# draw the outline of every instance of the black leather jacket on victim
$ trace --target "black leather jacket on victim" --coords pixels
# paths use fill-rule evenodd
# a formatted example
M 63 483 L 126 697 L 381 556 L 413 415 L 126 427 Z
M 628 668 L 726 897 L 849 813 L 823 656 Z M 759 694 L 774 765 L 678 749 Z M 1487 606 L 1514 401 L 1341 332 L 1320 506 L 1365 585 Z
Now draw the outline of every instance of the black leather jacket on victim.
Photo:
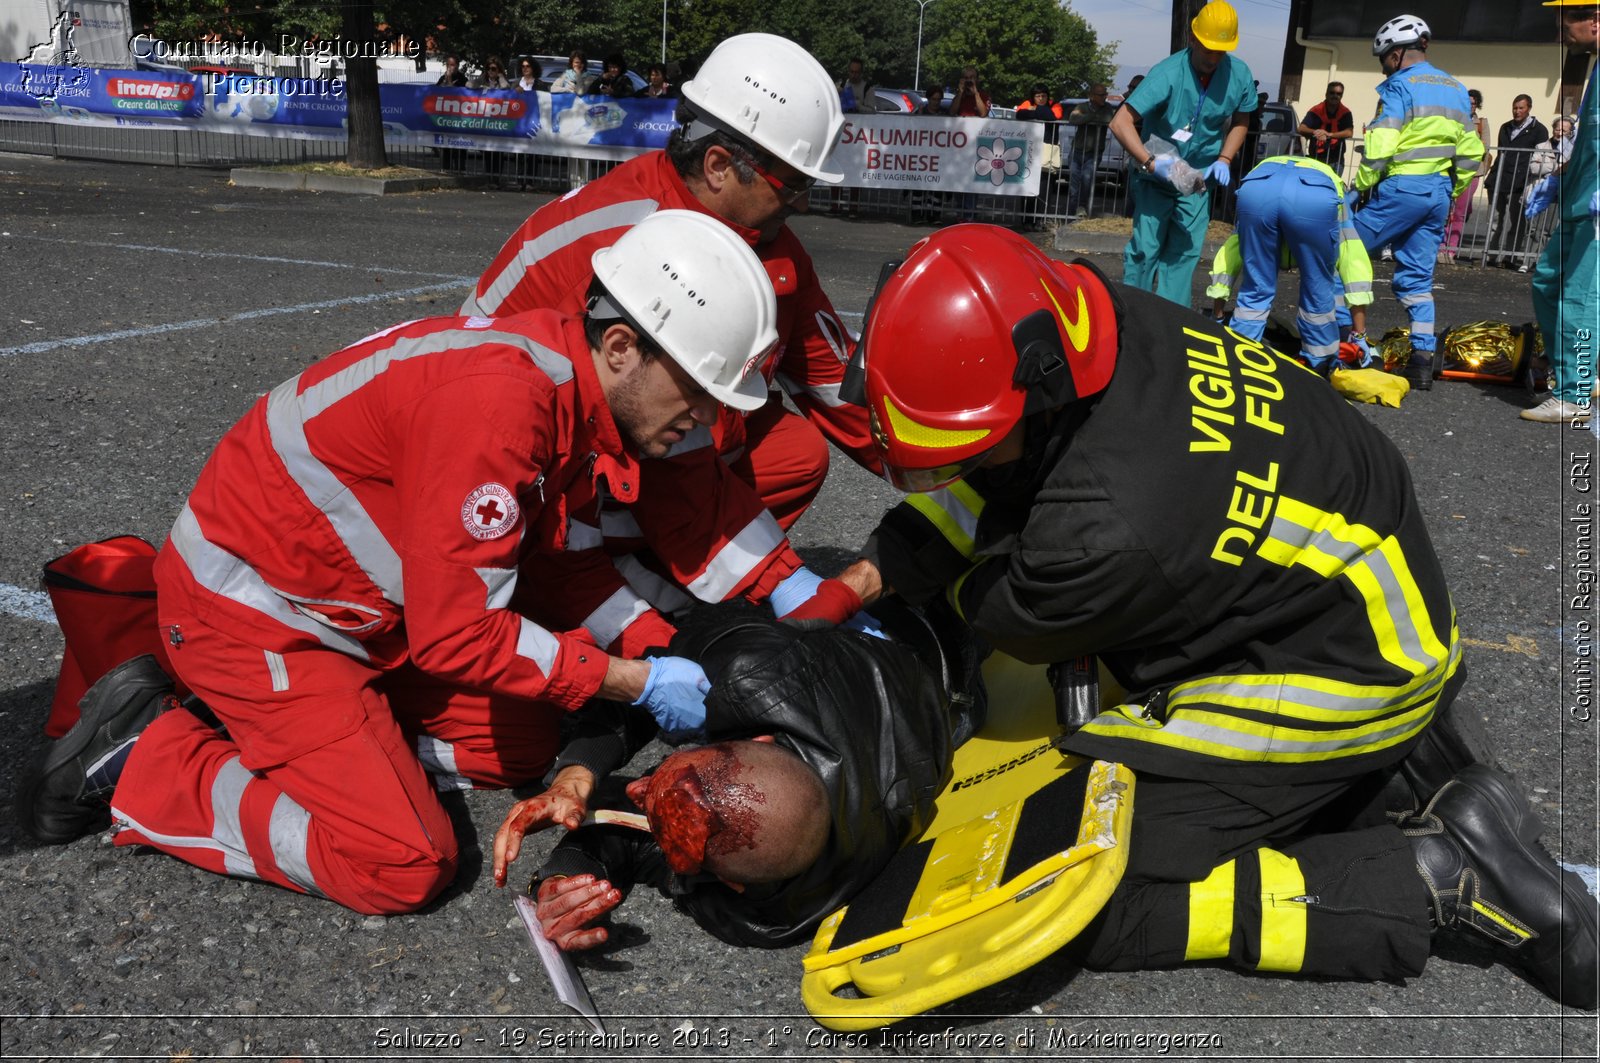
M 828 793 L 834 823 L 824 854 L 807 871 L 783 882 L 735 892 L 708 875 L 682 876 L 672 873 L 651 836 L 628 828 L 601 826 L 573 831 L 560 843 L 536 878 L 592 872 L 624 890 L 638 881 L 661 888 L 709 932 L 732 945 L 786 947 L 811 935 L 823 919 L 871 881 L 903 844 L 921 835 L 949 774 L 954 727 L 971 728 L 969 692 L 947 697 L 946 682 L 961 692 L 972 690 L 978 657 L 955 624 L 942 641 L 955 651 L 946 654 L 919 613 L 894 605 L 878 611 L 896 643 L 841 630 L 801 632 L 770 620 L 745 616 L 679 635 L 670 652 L 700 661 L 715 684 L 707 700 L 709 741 L 770 735 L 816 770 Z M 584 711 L 586 731 L 571 743 L 556 766 L 584 762 L 603 776 L 611 761 L 649 733 L 648 717 L 629 707 L 599 704 Z M 612 806 L 631 807 L 613 786 Z M 588 755 L 605 746 L 603 757 Z

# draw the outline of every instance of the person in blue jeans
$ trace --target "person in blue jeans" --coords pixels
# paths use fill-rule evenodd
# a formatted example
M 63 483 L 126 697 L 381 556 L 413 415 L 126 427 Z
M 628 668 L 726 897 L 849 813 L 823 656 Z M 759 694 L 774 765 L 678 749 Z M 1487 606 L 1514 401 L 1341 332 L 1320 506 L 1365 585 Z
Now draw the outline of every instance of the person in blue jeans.
M 1435 348 L 1433 285 L 1434 270 L 1453 196 L 1463 192 L 1480 167 L 1485 148 L 1475 129 L 1466 87 L 1425 60 L 1431 33 L 1426 21 L 1404 14 L 1382 25 L 1374 38 L 1373 51 L 1388 77 L 1378 86 L 1379 108 L 1366 132 L 1365 156 L 1356 176 L 1356 190 L 1371 192 L 1367 206 L 1356 214 L 1353 222 L 1369 255 L 1390 246 L 1396 264 L 1391 287 L 1410 320 L 1411 353 L 1402 373 L 1416 390 L 1431 389 Z

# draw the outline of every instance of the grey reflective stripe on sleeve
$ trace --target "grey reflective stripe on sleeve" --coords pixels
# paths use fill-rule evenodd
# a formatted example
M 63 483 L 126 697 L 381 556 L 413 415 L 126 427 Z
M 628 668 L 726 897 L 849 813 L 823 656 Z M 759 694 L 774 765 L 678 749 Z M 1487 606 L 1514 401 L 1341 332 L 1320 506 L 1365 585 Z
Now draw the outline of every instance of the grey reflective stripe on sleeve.
M 295 393 L 300 378 L 296 377 L 279 385 L 267 396 L 266 419 L 272 444 L 291 477 L 312 504 L 325 516 L 353 559 L 385 598 L 398 605 L 403 605 L 403 588 L 400 558 L 355 495 L 312 451 L 305 434 L 305 420 Z
M 515 652 L 519 656 L 533 661 L 545 676 L 550 675 L 560 650 L 560 641 L 546 629 L 526 618 L 519 618 L 520 626 Z
M 1228 273 L 1214 273 L 1210 275 L 1210 283 L 1215 286 L 1225 287 L 1231 290 L 1234 285 L 1235 275 Z
M 785 393 L 792 397 L 809 396 L 828 408 L 839 408 L 850 404 L 840 397 L 840 383 L 803 385 L 783 373 L 777 373 L 773 379 Z
M 312 451 L 306 436 L 306 424 L 339 402 L 352 396 L 400 362 L 490 344 L 501 344 L 523 350 L 540 370 L 558 386 L 572 379 L 572 364 L 550 349 L 520 334 L 484 329 L 452 329 L 417 337 L 402 337 L 300 391 L 298 376 L 276 387 L 268 397 L 266 419 L 273 446 L 288 473 L 312 505 L 322 512 L 350 555 L 387 600 L 403 606 L 403 580 L 399 556 L 352 491 Z
M 285 794 L 280 793 L 273 806 L 269 821 L 270 845 L 279 870 L 288 880 L 314 896 L 324 896 L 313 879 L 308 857 L 309 812 Z
M 517 254 L 491 282 L 483 292 L 470 298 L 471 310 L 464 304 L 461 312 L 494 315 L 530 268 L 551 254 L 571 244 L 608 229 L 634 226 L 659 208 L 658 201 L 645 199 L 613 204 L 582 214 L 523 243 Z
M 713 603 L 723 601 L 750 573 L 753 569 L 784 541 L 785 534 L 769 511 L 763 511 L 715 553 L 700 576 L 690 583 L 688 589 L 700 600 Z
M 604 538 L 641 538 L 643 534 L 632 511 L 626 508 L 616 507 L 602 510 L 600 516 L 600 532 Z
M 263 650 L 268 669 L 271 685 L 271 689 L 275 692 L 286 692 L 289 688 L 289 681 L 284 657 L 280 654 L 269 650 Z
M 1236 307 L 1232 316 L 1236 319 L 1242 321 L 1264 321 L 1268 319 L 1271 307 L 1256 308 Z
M 431 735 L 422 734 L 416 738 L 416 750 L 419 760 L 424 768 L 431 773 L 459 774 L 456 763 L 454 747 L 448 742 Z
M 581 626 L 588 631 L 602 649 L 610 646 L 632 623 L 650 609 L 649 604 L 629 587 L 623 587 L 618 589 L 587 617 L 582 621 Z
M 1336 321 L 1336 311 L 1331 310 L 1324 313 L 1309 313 L 1300 308 L 1297 315 L 1300 320 L 1311 324 L 1329 324 Z
M 1371 123 L 1366 127 L 1368 132 L 1377 129 L 1393 129 L 1397 130 L 1402 129 L 1405 123 L 1403 119 L 1399 118 L 1382 118 Z
M 1455 168 L 1463 172 L 1475 172 L 1479 170 L 1482 162 L 1481 157 L 1465 156 L 1458 153 L 1455 157 Z
M 633 591 L 662 613 L 671 615 L 693 605 L 693 599 L 681 589 L 642 564 L 636 556 L 630 554 L 613 559 L 614 565 Z
M 254 860 L 250 855 L 244 838 L 240 816 L 240 808 L 245 789 L 256 777 L 243 766 L 237 755 L 222 763 L 213 781 L 210 794 L 213 822 L 212 839 L 224 856 L 224 868 L 229 875 L 258 878 Z
M 1391 160 L 1396 163 L 1424 159 L 1453 158 L 1456 153 L 1453 143 L 1445 145 L 1426 145 L 1395 152 Z
M 1365 294 L 1372 292 L 1372 282 L 1367 280 L 1351 281 L 1344 283 L 1344 290 L 1347 295 Z
M 1414 106 L 1409 111 L 1408 118 L 1413 120 L 1421 118 L 1434 117 L 1444 117 L 1456 122 L 1464 127 L 1471 125 L 1472 121 L 1471 115 L 1458 109 L 1445 106 Z
M 252 569 L 240 559 L 206 540 L 190 507 L 186 503 L 171 533 L 172 543 L 197 583 L 206 590 L 269 617 L 275 621 L 311 637 L 327 647 L 364 661 L 370 657 L 360 640 L 336 631 L 305 616 L 275 591 Z
M 670 446 L 665 457 L 669 458 L 703 449 L 712 445 L 713 441 L 709 427 L 698 425 L 687 433 L 683 438 Z
M 1389 157 L 1374 159 L 1368 156 L 1364 161 L 1364 165 L 1373 172 L 1381 175 L 1386 169 L 1391 160 Z
M 483 581 L 486 587 L 485 608 L 489 610 L 508 608 L 515 591 L 518 572 L 515 568 L 476 568 L 476 573 Z
M 568 551 L 579 551 L 600 547 L 604 541 L 600 529 L 596 526 L 569 518 L 565 545 L 564 549 Z

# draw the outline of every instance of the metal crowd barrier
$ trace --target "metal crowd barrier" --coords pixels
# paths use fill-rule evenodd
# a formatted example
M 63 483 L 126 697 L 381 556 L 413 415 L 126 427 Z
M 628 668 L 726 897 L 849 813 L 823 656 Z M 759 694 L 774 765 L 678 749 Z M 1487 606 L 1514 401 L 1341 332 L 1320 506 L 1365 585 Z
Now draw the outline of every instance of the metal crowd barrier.
M 1093 168 L 1093 180 L 1079 167 L 1079 188 L 1073 193 L 1073 141 L 1086 128 L 1051 122 L 1059 141 L 1059 154 L 1049 151 L 1036 196 L 998 196 L 969 192 L 816 186 L 809 201 L 813 212 L 855 216 L 866 215 L 917 224 L 939 224 L 975 220 L 1041 230 L 1076 221 L 1130 216 L 1128 160 L 1109 134 Z M 342 160 L 347 149 L 344 139 L 267 138 L 205 130 L 83 126 L 0 118 L 0 150 L 52 156 L 179 166 L 224 167 Z M 1525 180 L 1492 193 L 1483 179 L 1473 183 L 1466 206 L 1453 208 L 1440 258 L 1460 264 L 1530 268 L 1542 252 L 1556 221 L 1555 209 L 1531 220 L 1521 217 L 1527 188 L 1555 165 L 1556 153 L 1548 149 L 1520 150 L 1494 151 L 1508 174 L 1513 157 L 1527 156 Z M 491 187 L 512 191 L 564 192 L 603 175 L 615 162 L 521 153 L 428 147 L 392 141 L 387 147 L 391 163 L 483 179 Z M 1349 185 L 1360 163 L 1360 140 L 1348 141 L 1341 171 Z M 1212 217 L 1231 220 L 1231 193 L 1214 195 Z

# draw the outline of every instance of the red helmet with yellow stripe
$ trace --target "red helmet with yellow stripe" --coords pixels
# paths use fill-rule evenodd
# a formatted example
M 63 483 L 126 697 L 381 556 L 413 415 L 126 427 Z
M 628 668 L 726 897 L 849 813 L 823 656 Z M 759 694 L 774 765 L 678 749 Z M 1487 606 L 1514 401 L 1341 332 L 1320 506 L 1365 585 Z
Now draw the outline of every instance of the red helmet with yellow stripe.
M 1065 264 L 1049 258 L 1023 237 L 997 226 L 968 224 L 949 227 L 920 242 L 880 289 L 869 312 L 859 346 L 873 435 L 891 482 L 902 491 L 928 491 L 957 480 L 974 470 L 1025 416 L 1099 393 L 1109 383 L 1118 350 L 1118 325 L 1114 300 L 1103 278 L 1087 264 Z

